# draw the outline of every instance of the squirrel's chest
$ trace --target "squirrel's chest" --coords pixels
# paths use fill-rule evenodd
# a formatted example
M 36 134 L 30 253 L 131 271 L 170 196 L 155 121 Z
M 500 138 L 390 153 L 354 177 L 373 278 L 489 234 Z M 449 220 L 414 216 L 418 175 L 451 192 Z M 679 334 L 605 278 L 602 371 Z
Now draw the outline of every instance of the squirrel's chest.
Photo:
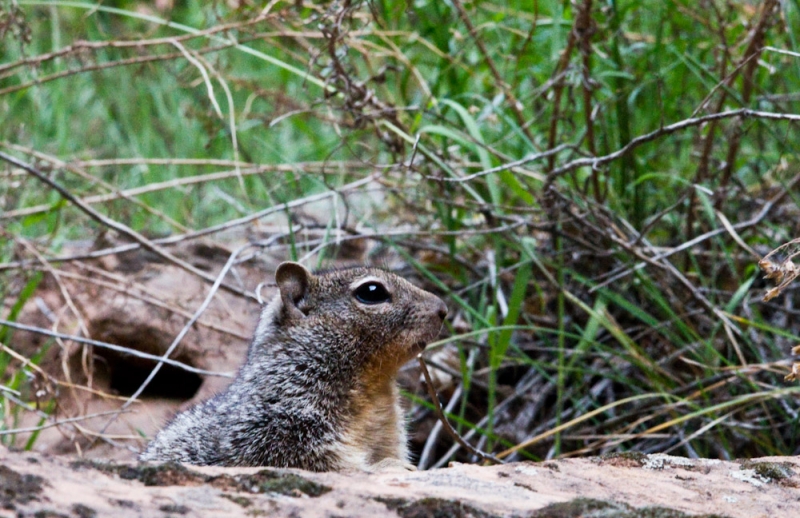
M 339 469 L 363 469 L 387 459 L 396 459 L 402 462 L 408 462 L 407 436 L 405 423 L 397 389 L 393 387 L 390 393 L 382 397 L 373 399 L 358 407 L 354 413 L 345 421 L 340 442 L 335 448 L 341 464 Z

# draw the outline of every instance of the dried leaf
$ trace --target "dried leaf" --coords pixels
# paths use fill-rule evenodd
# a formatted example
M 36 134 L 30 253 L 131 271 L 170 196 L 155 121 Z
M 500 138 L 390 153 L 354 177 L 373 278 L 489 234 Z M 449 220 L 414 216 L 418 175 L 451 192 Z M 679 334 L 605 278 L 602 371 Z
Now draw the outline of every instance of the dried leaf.
M 794 363 L 791 368 L 791 372 L 785 376 L 784 380 L 787 381 L 793 381 L 797 380 L 800 375 L 800 363 Z
M 767 291 L 767 292 L 762 299 L 765 303 L 766 302 L 772 299 L 781 293 L 782 290 L 778 288 L 773 288 Z
M 776 282 L 780 282 L 783 277 L 783 271 L 779 265 L 768 259 L 761 259 L 758 263 L 759 267 L 765 272 L 765 279 L 776 279 Z

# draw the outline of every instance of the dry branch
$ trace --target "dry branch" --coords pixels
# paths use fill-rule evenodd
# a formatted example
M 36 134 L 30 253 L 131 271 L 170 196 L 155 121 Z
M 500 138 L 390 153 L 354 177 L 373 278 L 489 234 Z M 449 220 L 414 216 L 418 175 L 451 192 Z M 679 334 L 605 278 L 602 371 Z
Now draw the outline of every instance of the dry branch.
M 215 282 L 215 278 L 163 249 L 153 242 L 127 226 L 109 218 L 99 213 L 82 201 L 74 196 L 66 189 L 33 166 L 0 151 L 0 159 L 23 169 L 43 183 L 51 187 L 95 221 L 130 238 L 144 248 L 160 256 L 169 262 L 190 273 L 208 282 Z M 253 295 L 238 288 L 228 285 L 222 285 L 226 290 L 238 295 L 255 300 Z
M 22 324 L 10 321 L 4 319 L 0 319 L 0 326 L 7 326 L 12 328 L 56 338 L 94 346 L 115 351 L 124 354 L 147 360 L 161 362 L 185 371 L 201 375 L 214 376 L 229 378 L 234 376 L 230 373 L 209 371 L 197 368 L 177 361 L 146 353 L 134 349 L 92 339 L 56 332 L 46 329 Z
M 503 461 L 490 454 L 481 451 L 467 443 L 452 427 L 443 413 L 441 404 L 436 393 L 431 377 L 421 353 L 417 357 L 419 364 L 425 378 L 429 393 L 431 397 L 433 405 L 438 417 L 444 428 L 453 439 L 461 446 L 474 455 L 485 461 L 503 465 Z
M 632 139 L 629 143 L 613 153 L 600 157 L 596 157 L 577 159 L 555 169 L 547 175 L 551 177 L 556 177 L 582 167 L 590 167 L 595 168 L 620 158 L 632 150 L 641 145 L 659 138 L 687 128 L 704 124 L 712 121 L 736 117 L 772 120 L 780 120 L 794 122 L 800 122 L 800 115 L 796 114 L 767 112 L 741 108 L 694 118 L 686 119 Z

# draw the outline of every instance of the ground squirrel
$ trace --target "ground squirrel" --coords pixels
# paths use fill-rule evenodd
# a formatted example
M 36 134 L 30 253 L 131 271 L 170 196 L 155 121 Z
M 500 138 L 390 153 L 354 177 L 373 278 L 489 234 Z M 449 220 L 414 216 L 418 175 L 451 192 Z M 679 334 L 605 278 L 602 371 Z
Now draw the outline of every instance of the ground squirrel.
M 200 465 L 296 467 L 316 471 L 366 469 L 377 464 L 408 463 L 406 430 L 396 382 L 397 370 L 437 337 L 447 310 L 441 299 L 386 271 L 370 267 L 358 267 L 313 274 L 297 262 L 283 262 L 275 272 L 279 294 L 263 309 L 246 361 L 227 390 L 177 415 L 155 438 L 139 458 L 143 461 L 177 461 Z

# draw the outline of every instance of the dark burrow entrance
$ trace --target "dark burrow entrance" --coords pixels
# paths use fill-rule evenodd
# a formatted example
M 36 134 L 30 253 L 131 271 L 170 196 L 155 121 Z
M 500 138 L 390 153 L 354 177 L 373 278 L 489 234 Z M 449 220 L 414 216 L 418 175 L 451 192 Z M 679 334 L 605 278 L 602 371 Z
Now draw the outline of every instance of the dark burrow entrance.
M 157 362 L 133 357 L 129 355 L 123 355 L 114 351 L 95 351 L 95 366 L 97 378 L 106 379 L 110 390 L 120 395 L 127 396 L 134 394 L 156 366 Z M 171 365 L 164 364 L 142 393 L 141 397 L 187 400 L 193 397 L 199 389 L 203 381 L 199 375 Z M 178 357 L 174 359 L 190 366 L 186 359 Z

